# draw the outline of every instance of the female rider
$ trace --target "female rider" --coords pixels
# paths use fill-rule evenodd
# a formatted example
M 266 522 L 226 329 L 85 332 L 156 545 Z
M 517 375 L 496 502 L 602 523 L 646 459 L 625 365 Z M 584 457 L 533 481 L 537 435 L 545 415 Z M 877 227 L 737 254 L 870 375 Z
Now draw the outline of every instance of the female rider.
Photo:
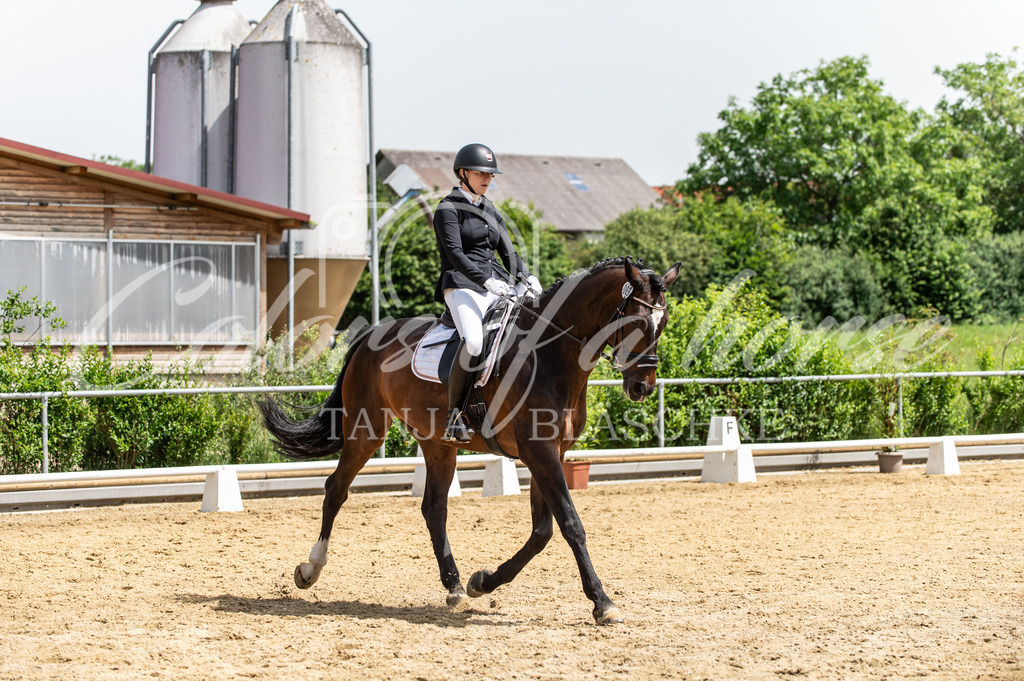
M 483 350 L 483 317 L 487 309 L 500 298 L 530 292 L 535 295 L 541 292 L 540 281 L 529 273 L 513 247 L 503 219 L 490 200 L 484 196 L 494 176 L 501 173 L 492 150 L 481 144 L 469 144 L 456 154 L 453 169 L 459 184 L 435 209 L 433 224 L 441 261 L 441 273 L 435 293 L 435 301 L 446 303 L 463 343 L 452 367 L 448 385 L 449 410 L 444 437 L 444 441 L 468 443 L 475 432 L 465 423 L 461 410 L 477 358 Z M 504 266 L 499 265 L 496 252 Z

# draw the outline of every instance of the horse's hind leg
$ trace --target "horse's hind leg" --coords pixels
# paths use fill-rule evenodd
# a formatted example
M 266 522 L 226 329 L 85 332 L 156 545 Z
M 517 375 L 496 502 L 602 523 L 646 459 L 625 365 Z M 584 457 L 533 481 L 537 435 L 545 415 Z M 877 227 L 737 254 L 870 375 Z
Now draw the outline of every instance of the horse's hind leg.
M 298 565 L 294 572 L 294 582 L 299 589 L 308 589 L 315 583 L 327 561 L 327 551 L 334 522 L 343 504 L 347 500 L 351 483 L 373 453 L 384 441 L 391 419 L 388 411 L 364 407 L 358 417 L 344 417 L 341 432 L 347 435 L 337 468 L 326 480 L 320 537 L 309 554 L 309 562 Z M 377 414 L 377 418 L 370 421 L 370 414 Z
M 326 480 L 322 522 L 319 538 L 309 555 L 309 562 L 300 564 L 295 568 L 294 577 L 296 586 L 301 589 L 308 589 L 315 583 L 327 561 L 327 551 L 333 524 L 343 504 L 347 500 L 350 484 L 372 454 L 373 448 L 368 449 L 364 455 L 347 454 L 350 448 L 347 444 L 338 466 Z
M 456 448 L 437 442 L 426 440 L 419 440 L 420 447 L 423 452 L 427 471 L 421 510 L 426 523 L 439 569 L 442 583 L 448 591 L 446 601 L 449 606 L 456 607 L 466 600 L 466 592 L 461 583 L 460 575 L 450 548 L 446 529 L 448 492 L 456 471 Z
M 530 490 L 531 498 L 532 531 L 525 545 L 510 559 L 498 567 L 495 571 L 483 570 L 474 573 L 467 584 L 468 595 L 475 598 L 492 592 L 500 586 L 511 582 L 525 567 L 529 562 L 545 548 L 553 534 L 553 515 L 542 494 L 539 485 L 532 481 Z

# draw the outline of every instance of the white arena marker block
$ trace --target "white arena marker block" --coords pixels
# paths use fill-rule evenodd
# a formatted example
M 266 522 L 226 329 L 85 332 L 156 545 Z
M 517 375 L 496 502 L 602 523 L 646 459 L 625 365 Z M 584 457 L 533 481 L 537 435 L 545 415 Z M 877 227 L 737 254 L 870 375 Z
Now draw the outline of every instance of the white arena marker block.
M 205 483 L 201 508 L 201 512 L 235 512 L 243 510 L 241 495 L 236 471 L 231 468 L 222 468 L 207 475 Z
M 498 457 L 498 459 L 486 464 L 485 468 L 482 493 L 482 497 L 505 495 L 517 495 L 521 493 L 515 462 L 505 457 Z
M 943 437 L 940 441 L 930 445 L 925 474 L 948 475 L 960 475 L 960 469 L 954 441 L 951 437 Z
M 736 417 L 713 417 L 707 443 L 710 446 L 735 447 L 733 451 L 706 454 L 703 460 L 701 482 L 756 482 L 756 473 L 751 449 L 741 444 Z
M 725 446 L 738 448 L 741 444 L 740 435 L 736 418 L 731 416 L 724 417 L 712 417 L 707 444 L 709 446 Z
M 411 493 L 413 497 L 423 497 L 426 483 L 426 464 L 418 464 L 415 468 Z M 458 476 L 458 472 L 456 470 L 448 493 L 448 497 L 457 497 L 461 496 L 461 487 Z

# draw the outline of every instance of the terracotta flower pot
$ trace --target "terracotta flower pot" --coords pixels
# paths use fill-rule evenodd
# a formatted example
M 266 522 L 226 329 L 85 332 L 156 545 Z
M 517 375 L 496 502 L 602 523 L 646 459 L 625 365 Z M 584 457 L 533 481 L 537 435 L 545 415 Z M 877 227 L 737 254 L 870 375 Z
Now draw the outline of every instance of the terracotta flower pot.
M 881 452 L 877 453 L 880 471 L 882 473 L 897 473 L 901 472 L 902 468 L 903 457 L 901 453 L 897 452 Z
M 567 460 L 563 462 L 563 470 L 567 484 L 569 489 L 586 489 L 588 486 L 591 461 Z

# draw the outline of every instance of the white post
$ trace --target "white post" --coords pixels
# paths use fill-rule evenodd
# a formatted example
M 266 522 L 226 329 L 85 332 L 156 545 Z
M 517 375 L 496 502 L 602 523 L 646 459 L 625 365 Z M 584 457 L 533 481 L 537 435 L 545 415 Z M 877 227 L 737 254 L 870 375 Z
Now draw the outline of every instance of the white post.
M 485 465 L 482 494 L 483 497 L 505 495 L 517 495 L 521 493 L 515 462 L 503 456 Z
M 414 474 L 411 493 L 413 497 L 424 497 L 426 478 L 426 464 L 417 464 L 414 470 Z M 448 491 L 448 498 L 461 496 L 461 487 L 457 469 L 453 475 L 453 479 Z M 423 451 L 418 447 L 417 450 L 417 457 L 423 458 Z
M 751 449 L 741 444 L 738 425 L 735 417 L 728 416 L 724 417 L 712 417 L 707 446 L 729 447 L 731 451 L 706 454 L 703 460 L 701 482 L 756 482 L 756 476 Z
M 954 441 L 951 437 L 943 437 L 940 441 L 930 445 L 925 474 L 950 475 L 960 475 L 960 469 Z
M 231 468 L 223 467 L 207 475 L 205 483 L 201 508 L 201 512 L 235 512 L 243 510 L 238 479 L 236 471 Z

